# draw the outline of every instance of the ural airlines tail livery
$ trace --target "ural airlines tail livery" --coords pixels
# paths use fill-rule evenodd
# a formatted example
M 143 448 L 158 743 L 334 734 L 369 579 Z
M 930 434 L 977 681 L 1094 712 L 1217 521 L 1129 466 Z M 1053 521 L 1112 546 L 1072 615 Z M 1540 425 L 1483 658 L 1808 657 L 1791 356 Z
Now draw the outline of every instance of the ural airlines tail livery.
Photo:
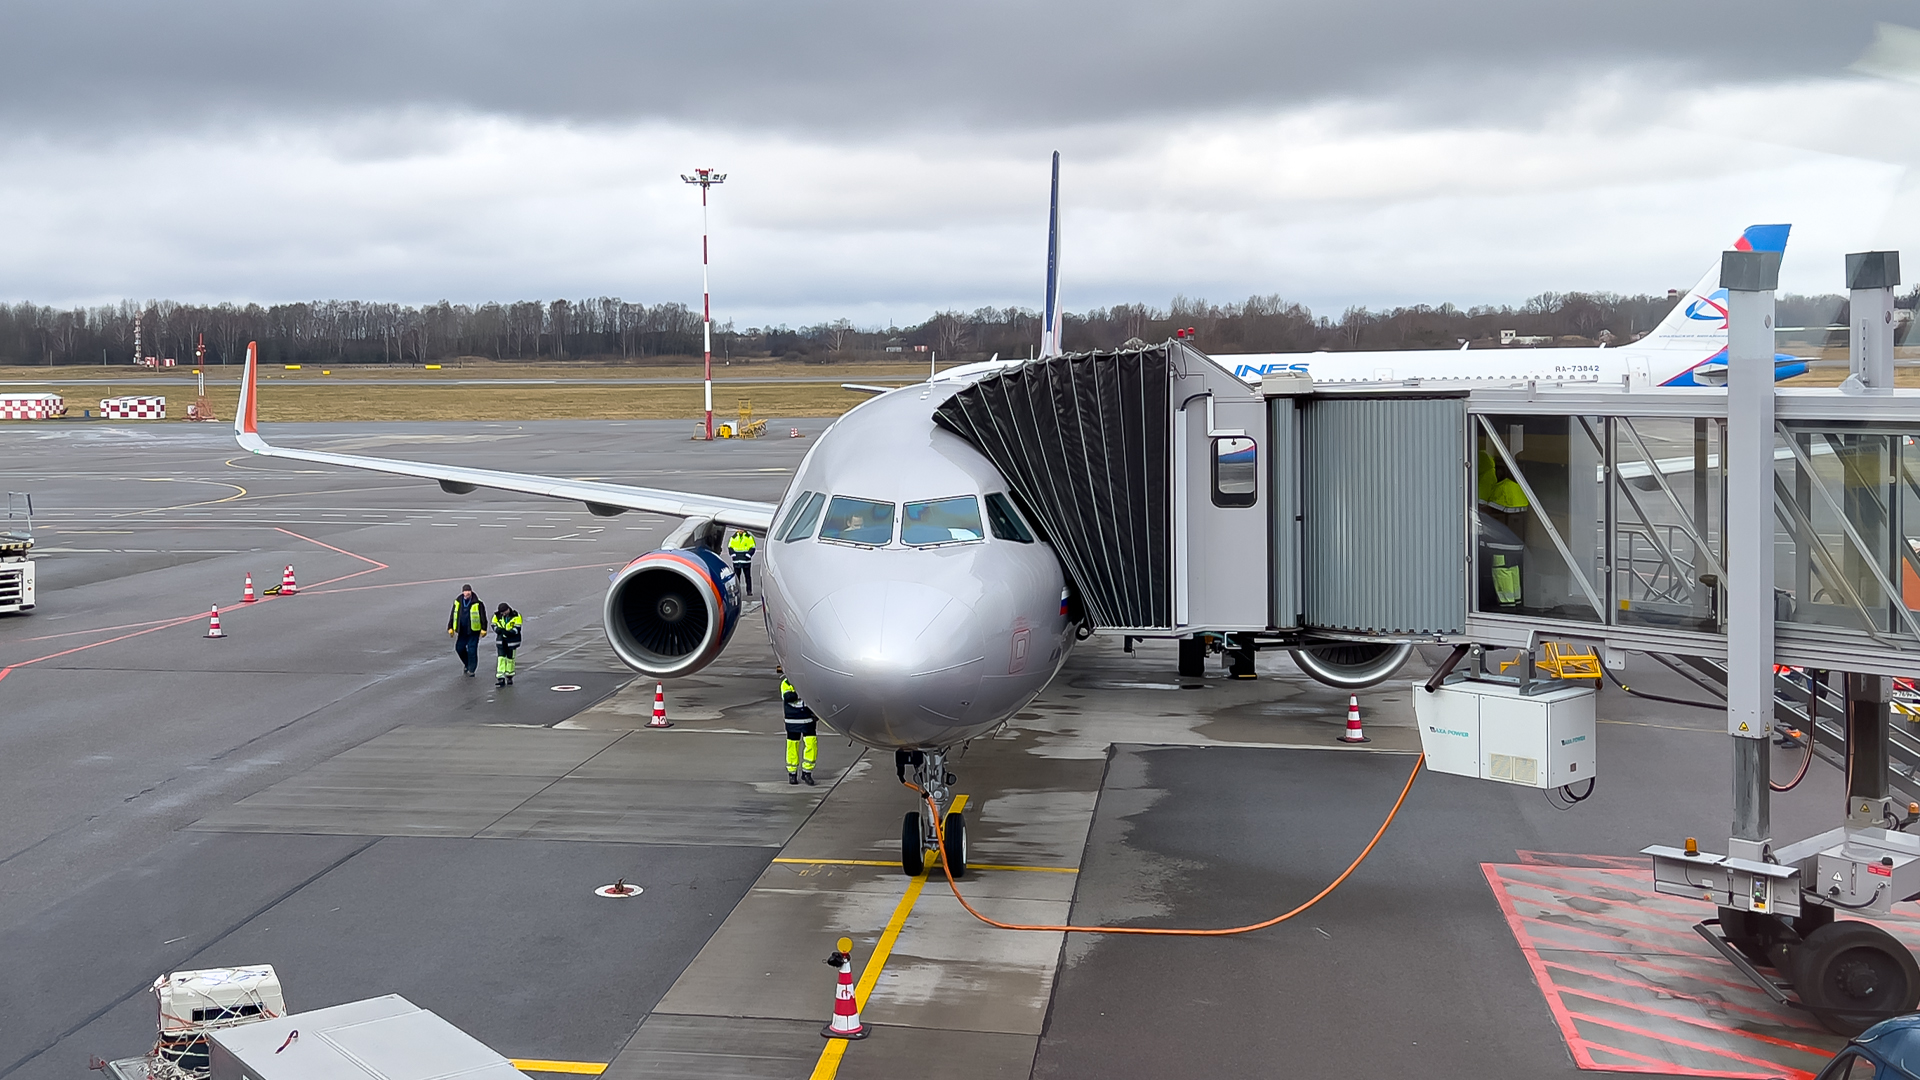
M 1214 357 L 1243 380 L 1256 384 L 1266 375 L 1289 371 L 1306 373 L 1317 383 L 1419 380 L 1510 382 L 1534 379 L 1546 382 L 1628 384 L 1635 388 L 1725 384 L 1727 291 L 1719 287 L 1718 260 L 1649 335 L 1624 347 L 1583 349 L 1421 350 L 1224 355 Z M 1783 252 L 1790 229 L 1789 224 L 1749 226 L 1734 245 L 1736 250 Z M 1776 355 L 1776 380 L 1804 373 L 1806 365 L 1790 355 Z

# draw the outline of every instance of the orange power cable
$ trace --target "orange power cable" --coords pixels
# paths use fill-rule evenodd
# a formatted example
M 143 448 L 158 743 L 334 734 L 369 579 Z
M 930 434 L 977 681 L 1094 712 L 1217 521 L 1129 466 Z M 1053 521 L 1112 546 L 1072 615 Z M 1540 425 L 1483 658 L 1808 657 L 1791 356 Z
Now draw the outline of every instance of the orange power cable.
M 984 915 L 967 902 L 958 889 L 952 871 L 944 856 L 944 828 L 932 799 L 926 800 L 933 817 L 942 855 L 940 861 L 951 891 L 963 908 L 979 921 L 1000 929 L 1022 931 L 1076 932 L 1171 936 L 1230 936 L 1267 928 L 1288 920 L 1308 910 L 1332 892 L 1350 876 L 1370 854 L 1396 817 L 1423 765 L 1425 757 L 1423 752 L 1416 760 L 1403 788 L 1385 819 L 1359 854 L 1336 878 L 1318 893 L 1293 909 L 1265 921 L 1230 928 L 1192 929 L 1066 925 L 1030 925 L 1001 922 Z

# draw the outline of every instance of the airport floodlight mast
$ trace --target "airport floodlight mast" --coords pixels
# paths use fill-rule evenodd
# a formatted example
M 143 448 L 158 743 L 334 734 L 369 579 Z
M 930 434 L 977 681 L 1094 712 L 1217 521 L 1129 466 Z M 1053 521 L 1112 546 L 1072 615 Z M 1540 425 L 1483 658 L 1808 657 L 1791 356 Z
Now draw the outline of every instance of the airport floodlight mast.
M 682 174 L 683 181 L 701 187 L 703 233 L 702 240 L 704 373 L 705 438 L 710 441 L 713 437 L 713 418 L 711 368 L 711 308 L 708 278 L 708 192 L 711 186 L 724 183 L 727 175 L 710 169 L 696 169 L 693 175 Z

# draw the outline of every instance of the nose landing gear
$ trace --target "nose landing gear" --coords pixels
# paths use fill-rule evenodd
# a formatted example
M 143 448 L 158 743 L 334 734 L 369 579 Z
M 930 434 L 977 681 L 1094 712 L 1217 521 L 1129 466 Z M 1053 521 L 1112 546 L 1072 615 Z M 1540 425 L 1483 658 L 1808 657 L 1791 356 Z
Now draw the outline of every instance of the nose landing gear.
M 907 876 L 919 876 L 927 871 L 926 852 L 937 850 L 955 879 L 964 877 L 967 869 L 966 823 L 963 814 L 949 811 L 953 801 L 951 786 L 957 779 L 947 768 L 947 751 L 943 748 L 923 751 L 896 751 L 896 770 L 902 782 L 921 791 L 943 817 L 937 829 L 932 813 L 910 812 L 905 815 L 902 828 L 902 869 Z

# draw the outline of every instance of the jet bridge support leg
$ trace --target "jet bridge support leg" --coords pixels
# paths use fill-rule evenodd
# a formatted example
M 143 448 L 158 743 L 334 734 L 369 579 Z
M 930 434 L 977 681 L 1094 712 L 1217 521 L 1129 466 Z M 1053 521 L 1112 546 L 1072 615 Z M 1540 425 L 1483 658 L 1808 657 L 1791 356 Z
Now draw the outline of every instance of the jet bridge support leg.
M 1899 820 L 1890 810 L 1889 682 L 1884 676 L 1848 674 L 1845 722 L 1847 808 L 1842 826 L 1774 849 L 1770 837 L 1768 768 L 1773 710 L 1774 602 L 1770 509 L 1775 442 L 1772 319 L 1778 255 L 1729 251 L 1723 258 L 1722 283 L 1729 291 L 1727 473 L 1727 682 L 1728 732 L 1734 738 L 1733 833 L 1726 856 L 1702 852 L 1691 838 L 1685 850 L 1650 846 L 1658 891 L 1712 900 L 1720 916 L 1695 928 L 1777 1001 L 1811 1011 L 1827 1028 L 1847 1036 L 1920 1005 L 1920 964 L 1904 945 L 1866 918 L 1887 914 L 1894 903 L 1920 896 L 1920 839 L 1902 832 L 1920 813 Z M 1892 343 L 1891 288 L 1899 283 L 1896 253 L 1872 252 L 1847 256 L 1847 278 L 1854 295 L 1853 371 L 1842 391 L 1870 395 L 1890 383 Z M 1886 592 L 1895 613 L 1905 614 L 1863 541 L 1850 530 L 1845 582 L 1861 578 Z M 1845 520 L 1870 520 L 1871 499 L 1849 492 Z M 1863 476 L 1884 476 L 1883 464 L 1848 469 L 1850 488 Z M 1800 525 L 1803 546 L 1818 542 Z M 1800 506 L 1810 485 L 1801 482 Z M 1818 725 L 1817 703 L 1808 718 Z

